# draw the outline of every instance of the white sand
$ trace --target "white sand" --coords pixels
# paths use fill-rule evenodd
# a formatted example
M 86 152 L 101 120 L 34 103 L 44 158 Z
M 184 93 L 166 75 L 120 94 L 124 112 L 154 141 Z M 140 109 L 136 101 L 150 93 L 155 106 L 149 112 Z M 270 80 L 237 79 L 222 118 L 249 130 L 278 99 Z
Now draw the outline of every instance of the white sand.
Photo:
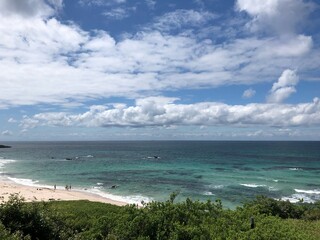
M 82 192 L 74 190 L 65 190 L 49 188 L 27 186 L 23 185 L 19 185 L 10 181 L 0 180 L 0 203 L 8 200 L 10 194 L 18 193 L 19 195 L 24 197 L 26 202 L 37 201 L 51 201 L 56 200 L 54 201 L 67 200 L 88 200 L 94 202 L 99 202 L 108 203 L 120 206 L 127 205 L 127 203 L 113 200 L 96 195 L 90 193 Z

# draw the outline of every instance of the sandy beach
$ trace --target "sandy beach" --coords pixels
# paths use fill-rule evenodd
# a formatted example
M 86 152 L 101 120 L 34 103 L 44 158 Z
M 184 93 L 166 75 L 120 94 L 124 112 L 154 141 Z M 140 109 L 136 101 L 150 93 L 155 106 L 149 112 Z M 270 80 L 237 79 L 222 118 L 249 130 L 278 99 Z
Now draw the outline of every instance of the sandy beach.
M 113 200 L 109 199 L 90 193 L 74 190 L 66 190 L 58 189 L 54 190 L 54 187 L 50 188 L 42 187 L 36 187 L 21 185 L 15 183 L 10 181 L 2 180 L 0 182 L 0 203 L 7 201 L 10 195 L 17 193 L 25 198 L 25 201 L 29 202 L 34 201 L 52 201 L 75 200 L 88 200 L 94 202 L 101 202 L 121 206 L 127 205 L 127 203 Z

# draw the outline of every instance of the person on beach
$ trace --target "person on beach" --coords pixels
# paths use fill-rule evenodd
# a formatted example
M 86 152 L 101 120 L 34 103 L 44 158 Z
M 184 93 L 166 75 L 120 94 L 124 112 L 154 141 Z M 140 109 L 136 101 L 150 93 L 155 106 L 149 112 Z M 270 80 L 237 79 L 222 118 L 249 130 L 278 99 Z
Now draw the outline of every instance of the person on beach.
M 56 185 L 54 185 L 54 190 L 56 190 Z
M 69 190 L 71 190 L 71 185 L 69 185 Z
M 69 189 L 68 184 L 67 186 L 66 184 L 65 188 L 68 192 Z

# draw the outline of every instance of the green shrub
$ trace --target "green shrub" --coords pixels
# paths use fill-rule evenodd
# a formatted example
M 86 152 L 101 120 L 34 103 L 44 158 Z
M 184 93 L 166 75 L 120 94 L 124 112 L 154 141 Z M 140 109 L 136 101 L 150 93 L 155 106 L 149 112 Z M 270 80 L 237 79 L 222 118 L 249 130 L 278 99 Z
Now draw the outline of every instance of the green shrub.
M 221 201 L 209 202 L 201 202 L 188 199 L 182 202 L 174 203 L 175 195 L 174 193 L 167 202 L 153 202 L 145 204 L 142 208 L 132 205 L 121 207 L 108 204 L 85 201 L 68 201 L 40 203 L 25 203 L 23 198 L 18 195 L 12 195 L 8 202 L 0 205 L 0 239 L 8 240 L 27 239 L 54 239 L 87 240 L 91 239 L 106 240 L 179 240 L 238 239 L 320 239 L 319 203 L 313 204 L 293 204 L 264 197 L 260 197 L 234 210 L 223 209 Z M 253 216 L 255 221 L 255 227 L 251 229 L 250 220 Z
M 278 216 L 281 218 L 286 219 L 291 218 L 298 219 L 302 218 L 302 216 L 305 210 L 305 207 L 301 204 L 295 204 L 288 202 L 290 201 L 285 201 L 277 200 L 263 196 L 258 196 L 256 199 L 244 205 L 245 208 L 250 209 L 250 208 L 260 214 L 262 214 L 274 216 Z

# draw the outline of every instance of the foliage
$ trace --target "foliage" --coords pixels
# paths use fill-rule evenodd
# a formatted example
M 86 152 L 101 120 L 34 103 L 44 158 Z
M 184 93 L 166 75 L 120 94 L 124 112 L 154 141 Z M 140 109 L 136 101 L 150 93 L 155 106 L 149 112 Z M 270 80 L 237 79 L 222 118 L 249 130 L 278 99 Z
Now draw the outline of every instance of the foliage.
M 303 203 L 295 204 L 262 197 L 258 197 L 253 201 L 247 203 L 242 207 L 232 210 L 223 208 L 221 201 L 207 202 L 194 201 L 187 199 L 183 202 L 174 203 L 177 194 L 172 194 L 167 202 L 153 202 L 145 204 L 142 208 L 132 205 L 121 207 L 108 204 L 85 201 L 67 201 L 32 203 L 27 203 L 18 195 L 12 195 L 8 202 L 0 205 L 0 239 L 8 240 L 27 239 L 91 239 L 128 240 L 132 239 L 147 240 L 154 240 L 223 239 L 320 239 L 320 223 L 319 219 L 320 203 L 308 204 Z M 250 220 L 253 216 L 255 223 L 255 227 L 251 229 Z

